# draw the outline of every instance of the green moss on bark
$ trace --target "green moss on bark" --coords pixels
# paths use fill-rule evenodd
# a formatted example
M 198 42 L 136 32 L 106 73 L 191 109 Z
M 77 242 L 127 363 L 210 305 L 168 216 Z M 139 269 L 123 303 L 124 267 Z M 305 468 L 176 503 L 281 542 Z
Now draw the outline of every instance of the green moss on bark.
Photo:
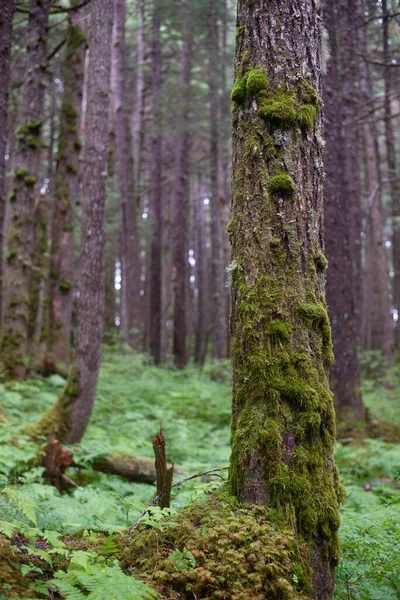
M 269 185 L 270 192 L 274 195 L 288 195 L 293 194 L 295 190 L 295 186 L 292 178 L 289 174 L 285 173 L 279 173 L 271 178 Z

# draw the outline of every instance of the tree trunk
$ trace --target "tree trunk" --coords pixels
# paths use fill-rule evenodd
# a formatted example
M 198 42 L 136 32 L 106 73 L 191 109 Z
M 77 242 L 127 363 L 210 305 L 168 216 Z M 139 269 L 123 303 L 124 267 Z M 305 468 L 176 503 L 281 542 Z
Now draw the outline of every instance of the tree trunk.
M 30 8 L 27 49 L 27 71 L 24 84 L 21 113 L 24 120 L 17 132 L 18 141 L 16 155 L 14 186 L 11 196 L 11 212 L 7 246 L 8 250 L 4 292 L 4 310 L 2 348 L 3 362 L 7 376 L 22 379 L 26 373 L 26 361 L 29 351 L 28 329 L 29 323 L 29 299 L 30 285 L 33 266 L 33 255 L 35 189 L 40 165 L 42 120 L 45 83 L 46 52 L 47 42 L 47 27 L 51 0 L 30 0 Z
M 213 300 L 213 322 L 212 327 L 213 357 L 218 359 L 226 357 L 227 339 L 227 331 L 225 293 L 225 278 L 221 211 L 219 189 L 219 129 L 218 110 L 219 106 L 218 83 L 218 66 L 220 57 L 218 51 L 218 27 L 215 0 L 208 0 L 208 7 L 207 38 L 209 61 L 210 127 L 210 182 L 211 192 L 210 196 L 211 218 L 212 266 Z
M 338 418 L 346 426 L 364 419 L 364 410 L 360 390 L 360 378 L 357 351 L 357 320 L 354 303 L 355 299 L 352 286 L 354 271 L 352 246 L 354 241 L 354 232 L 350 226 L 349 208 L 354 200 L 343 183 L 344 176 L 349 176 L 344 164 L 347 158 L 342 131 L 344 117 L 342 107 L 344 100 L 340 84 L 340 65 L 338 51 L 338 40 L 337 3 L 327 0 L 325 7 L 325 20 L 329 36 L 331 56 L 327 74 L 324 80 L 324 95 L 326 127 L 326 172 L 325 197 L 326 252 L 329 263 L 327 286 L 327 297 L 332 329 L 335 357 L 335 361 L 331 370 L 331 386 L 334 393 Z
M 230 488 L 240 501 L 272 506 L 291 522 L 300 538 L 309 541 L 313 599 L 327 600 L 333 596 L 335 568 L 339 554 L 337 531 L 339 525 L 338 502 L 342 495 L 334 463 L 335 417 L 328 379 L 329 367 L 333 359 L 330 327 L 324 297 L 326 260 L 324 256 L 323 203 L 324 158 L 320 106 L 320 78 L 321 8 L 312 0 L 238 0 L 236 79 L 233 91 L 233 194 L 232 219 L 229 228 L 232 244 L 231 332 L 233 369 L 233 402 Z
M 145 55 L 145 43 L 144 32 L 145 28 L 144 15 L 146 0 L 137 0 L 138 25 L 137 42 L 137 54 L 136 93 L 136 101 L 133 116 L 133 145 L 134 167 L 134 180 L 136 183 L 137 206 L 139 206 L 139 201 L 141 194 L 140 186 L 141 180 L 141 173 L 143 141 L 144 129 L 143 125 L 144 111 L 144 77 Z
M 15 0 L 5 0 L 0 15 L 0 61 L 1 65 L 0 74 L 0 327 L 2 320 L 3 280 L 3 238 L 5 207 L 6 203 L 5 198 L 5 165 L 8 99 L 10 79 L 10 64 L 12 33 L 12 25 L 15 7 Z
M 150 214 L 151 222 L 151 249 L 150 282 L 150 352 L 155 364 L 159 364 L 161 360 L 162 290 L 162 203 L 161 199 L 162 185 L 162 143 L 160 105 L 161 81 L 161 64 L 162 58 L 161 54 L 160 31 L 159 2 L 156 0 L 154 7 L 153 22 L 152 29 L 153 33 L 152 44 L 152 102 L 153 120 L 151 168 Z
M 69 20 L 64 63 L 62 69 L 63 92 L 60 116 L 60 140 L 56 162 L 52 224 L 51 267 L 50 278 L 50 321 L 49 354 L 48 360 L 52 362 L 55 370 L 60 369 L 64 370 L 70 365 L 71 351 L 71 325 L 74 287 L 76 283 L 74 273 L 74 223 L 76 202 L 79 191 L 79 180 L 81 144 L 79 133 L 79 120 L 81 112 L 84 77 L 84 67 L 86 43 L 85 35 L 78 25 L 73 23 L 71 14 Z
M 366 254 L 369 259 L 368 270 L 365 275 L 368 282 L 367 298 L 363 302 L 369 313 L 369 322 L 367 326 L 369 330 L 367 350 L 380 350 L 386 361 L 387 367 L 393 362 L 393 323 L 389 295 L 389 279 L 387 255 L 384 243 L 384 218 L 382 202 L 382 184 L 381 177 L 377 127 L 372 118 L 365 120 L 362 128 L 365 157 L 365 176 L 367 196 L 366 234 L 366 243 L 368 247 Z M 361 91 L 364 106 L 374 105 L 373 88 L 368 64 L 364 58 L 368 55 L 367 38 L 367 31 L 364 26 L 363 35 L 363 57 L 360 62 L 360 93 Z
M 122 280 L 122 306 L 124 339 L 134 350 L 139 351 L 141 347 L 142 329 L 139 300 L 140 284 L 139 244 L 135 198 L 134 161 L 132 154 L 133 149 L 128 106 L 127 81 L 127 64 L 125 40 L 126 0 L 115 0 L 114 9 L 114 35 L 113 52 L 114 74 L 114 96 L 116 159 L 118 172 L 121 212 Z
M 391 64 L 389 30 L 390 19 L 387 0 L 382 0 L 383 30 L 383 49 L 384 75 L 384 116 L 387 166 L 388 172 L 391 199 L 392 221 L 392 226 L 393 230 L 392 239 L 393 250 L 392 250 L 394 278 L 393 279 L 393 304 L 399 316 L 400 314 L 400 182 L 397 171 L 397 161 L 394 129 L 391 103 L 392 97 Z M 400 349 L 400 332 L 399 321 L 395 331 L 395 345 L 398 352 Z
M 187 304 L 188 278 L 188 233 L 190 210 L 190 153 L 191 149 L 190 120 L 192 41 L 191 11 L 190 0 L 183 0 L 181 9 L 184 13 L 185 24 L 186 22 L 181 62 L 181 78 L 180 83 L 182 108 L 181 119 L 179 125 L 181 129 L 177 136 L 176 167 L 176 176 L 173 211 L 173 262 L 172 266 L 174 281 L 174 326 L 173 347 L 174 361 L 177 367 L 182 368 L 187 364 L 187 318 L 186 314 Z
M 71 404 L 71 416 L 67 434 L 65 438 L 66 444 L 80 441 L 89 421 L 95 398 L 101 355 L 101 343 L 103 331 L 105 278 L 104 269 L 105 221 L 105 208 L 107 180 L 108 121 L 109 117 L 110 95 L 111 43 L 112 37 L 113 7 L 109 0 L 92 0 L 91 22 L 89 39 L 90 55 L 88 78 L 88 98 L 85 133 L 83 179 L 82 192 L 82 239 L 80 269 L 81 273 L 78 315 L 78 338 L 75 367 L 63 399 Z
M 206 235 L 205 226 L 204 201 L 204 192 L 201 179 L 199 176 L 199 185 L 196 191 L 195 204 L 196 250 L 195 254 L 196 262 L 195 271 L 197 294 L 197 319 L 195 335 L 195 361 L 197 365 L 203 366 L 204 362 L 204 353 L 206 337 L 206 310 L 207 278 L 206 266 L 207 262 L 207 252 L 205 240 Z

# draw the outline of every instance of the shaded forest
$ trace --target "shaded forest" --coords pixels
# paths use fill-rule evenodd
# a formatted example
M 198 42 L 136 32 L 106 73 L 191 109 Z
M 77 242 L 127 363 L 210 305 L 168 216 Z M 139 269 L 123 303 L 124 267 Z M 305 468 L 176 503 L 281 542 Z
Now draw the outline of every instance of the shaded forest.
M 400 5 L 391 0 L 0 0 L 0 598 L 298 600 L 392 600 L 400 597 L 400 272 L 399 83 Z

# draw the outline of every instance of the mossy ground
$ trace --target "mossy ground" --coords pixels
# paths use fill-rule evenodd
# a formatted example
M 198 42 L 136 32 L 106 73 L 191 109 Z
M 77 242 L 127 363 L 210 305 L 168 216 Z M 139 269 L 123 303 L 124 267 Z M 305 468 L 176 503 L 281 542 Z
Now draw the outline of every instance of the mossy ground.
M 162 598 L 177 599 L 207 598 L 218 600 L 265 600 L 306 599 L 310 590 L 310 572 L 308 568 L 308 545 L 299 543 L 297 536 L 281 521 L 277 521 L 277 513 L 258 506 L 238 505 L 233 498 L 223 494 L 192 505 L 180 514 L 178 523 L 170 525 L 166 522 L 161 533 L 147 528 L 142 528 L 134 532 L 132 540 L 123 557 L 122 567 L 136 573 L 159 591 Z

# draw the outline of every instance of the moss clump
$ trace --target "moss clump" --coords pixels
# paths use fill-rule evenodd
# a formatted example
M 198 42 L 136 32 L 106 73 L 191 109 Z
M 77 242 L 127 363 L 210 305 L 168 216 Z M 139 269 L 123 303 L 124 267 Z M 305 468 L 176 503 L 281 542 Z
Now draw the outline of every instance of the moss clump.
M 297 120 L 301 128 L 305 130 L 311 130 L 313 127 L 316 120 L 317 115 L 317 111 L 316 107 L 310 104 L 302 105 L 297 112 Z
M 72 286 L 70 281 L 66 279 L 62 279 L 59 284 L 59 287 L 61 291 L 66 292 L 70 291 Z
M 276 512 L 262 507 L 237 504 L 234 498 L 224 495 L 191 506 L 180 514 L 179 526 L 168 526 L 168 521 L 161 532 L 143 528 L 136 531 L 122 561 L 122 567 L 131 570 L 159 591 L 162 597 L 171 599 L 208 598 L 212 600 L 228 598 L 235 600 L 299 600 L 307 598 L 311 588 L 311 574 L 307 566 L 309 551 L 308 545 L 299 542 L 292 530 L 279 519 Z
M 272 97 L 263 99 L 258 110 L 258 115 L 262 118 L 277 126 L 283 127 L 287 127 L 293 124 L 296 119 L 296 113 L 294 97 L 290 94 L 279 92 Z
M 27 176 L 29 176 L 29 174 L 27 170 L 22 168 L 19 168 L 16 172 L 15 174 L 17 179 L 23 179 Z
M 25 176 L 24 180 L 27 185 L 33 185 L 36 183 L 37 179 L 37 177 L 33 175 L 28 175 L 26 176 Z
M 231 97 L 232 102 L 236 102 L 238 105 L 243 104 L 246 98 L 246 79 L 244 78 L 237 78 L 235 82 L 234 86 L 232 90 Z
M 16 198 L 17 193 L 15 188 L 14 188 L 10 195 L 10 202 L 14 202 Z
M 312 105 L 319 110 L 319 99 L 317 91 L 312 84 L 308 79 L 302 79 L 298 85 L 298 91 L 301 102 L 305 104 Z
M 268 78 L 266 72 L 263 68 L 255 67 L 257 68 L 251 68 L 247 73 L 246 89 L 250 96 L 255 97 L 261 92 L 267 92 L 269 84 Z
M 292 178 L 289 174 L 285 173 L 279 173 L 271 178 L 269 185 L 269 189 L 272 195 L 288 195 L 293 194 L 295 190 L 295 186 Z
M 315 255 L 314 260 L 317 270 L 322 272 L 326 269 L 328 265 L 328 261 L 324 254 L 322 252 L 318 252 L 316 256 Z
M 268 325 L 266 329 L 266 334 L 269 336 L 274 336 L 280 340 L 285 341 L 289 339 L 292 328 L 291 324 L 287 322 L 279 321 L 271 321 Z

